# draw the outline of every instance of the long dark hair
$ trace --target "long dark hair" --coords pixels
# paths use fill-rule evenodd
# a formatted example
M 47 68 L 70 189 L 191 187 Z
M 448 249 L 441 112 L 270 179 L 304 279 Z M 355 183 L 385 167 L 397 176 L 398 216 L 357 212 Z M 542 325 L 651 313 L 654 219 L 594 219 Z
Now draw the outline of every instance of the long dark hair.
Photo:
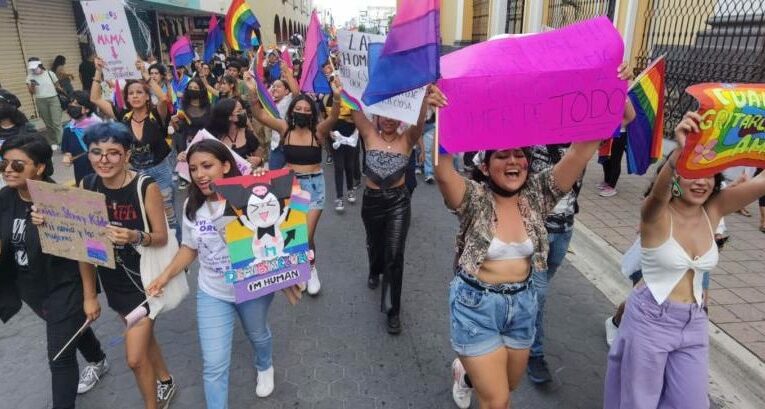
M 228 134 L 229 127 L 231 122 L 230 118 L 236 107 L 236 103 L 240 100 L 233 98 L 224 98 L 220 100 L 213 106 L 209 121 L 205 128 L 215 137 L 222 140 L 223 137 Z
M 203 140 L 190 146 L 187 152 L 186 160 L 189 164 L 194 153 L 206 153 L 210 154 L 223 163 L 229 162 L 230 169 L 224 176 L 225 178 L 237 176 L 241 176 L 241 173 L 231 152 L 223 143 L 213 140 Z M 207 198 L 201 191 L 193 180 L 189 188 L 189 195 L 185 210 L 185 215 L 189 220 L 194 221 L 196 217 L 196 211 L 203 205 Z
M 9 150 L 20 150 L 33 161 L 35 165 L 45 164 L 45 169 L 42 175 L 42 180 L 53 182 L 50 178 L 54 172 L 54 167 L 52 161 L 53 152 L 50 146 L 40 133 L 29 133 L 23 134 L 7 139 L 0 148 L 0 157 L 3 157 Z
M 296 104 L 301 101 L 305 101 L 309 104 L 311 111 L 311 120 L 309 124 L 309 129 L 311 132 L 313 139 L 319 144 L 317 136 L 317 129 L 319 114 L 315 101 L 310 97 L 304 93 L 301 93 L 293 99 L 288 107 L 286 115 L 286 120 L 288 127 L 285 136 L 295 129 L 293 114 Z
M 65 65 L 66 61 L 65 57 L 61 55 L 57 55 L 54 60 L 51 67 L 51 71 L 55 73 L 58 68 L 59 67 Z
M 199 97 L 200 108 L 205 109 L 211 104 L 207 95 L 207 89 L 200 77 L 193 77 L 187 86 L 185 91 L 188 91 L 188 87 L 191 83 L 195 83 L 198 85 L 200 94 Z M 188 92 L 184 92 L 182 103 L 182 109 L 187 110 L 191 104 L 191 98 L 188 94 Z

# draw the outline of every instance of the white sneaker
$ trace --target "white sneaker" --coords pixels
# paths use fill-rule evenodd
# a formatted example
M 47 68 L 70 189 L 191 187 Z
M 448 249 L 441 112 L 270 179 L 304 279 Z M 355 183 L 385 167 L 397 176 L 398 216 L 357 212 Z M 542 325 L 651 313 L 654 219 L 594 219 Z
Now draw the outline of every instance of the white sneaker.
M 342 199 L 336 199 L 335 202 L 335 208 L 334 208 L 336 212 L 340 213 L 344 211 L 344 204 Z
M 261 398 L 271 395 L 274 389 L 274 369 L 272 365 L 271 367 L 264 371 L 257 371 L 257 378 L 256 395 Z
M 596 186 L 597 190 L 602 190 L 608 186 L 608 184 L 604 181 L 600 181 Z
M 613 323 L 613 316 L 606 318 L 605 325 L 606 341 L 610 348 L 617 335 L 618 331 L 618 327 Z
M 110 367 L 105 357 L 101 362 L 85 366 L 80 375 L 80 381 L 79 379 L 77 394 L 83 394 L 91 390 L 99 381 L 102 376 L 107 373 Z
M 470 407 L 472 394 L 473 389 L 466 385 L 464 379 L 466 372 L 459 358 L 455 358 L 452 364 L 453 385 L 452 392 L 453 399 L 456 405 L 461 409 L 467 409 Z
M 606 185 L 599 193 L 599 196 L 604 197 L 612 197 L 616 195 L 618 191 L 614 188 L 610 186 Z
M 319 279 L 317 270 L 315 266 L 312 266 L 311 271 L 311 276 L 307 284 L 307 291 L 309 295 L 317 295 L 321 288 L 321 284 Z
M 347 201 L 352 204 L 356 202 L 356 197 L 355 188 L 353 189 L 348 191 L 347 196 Z

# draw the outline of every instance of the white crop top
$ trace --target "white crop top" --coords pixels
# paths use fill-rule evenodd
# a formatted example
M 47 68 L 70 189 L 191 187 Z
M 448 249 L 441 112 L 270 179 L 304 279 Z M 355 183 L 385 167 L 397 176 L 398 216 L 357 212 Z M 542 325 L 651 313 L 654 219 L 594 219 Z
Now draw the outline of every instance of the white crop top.
M 701 305 L 703 301 L 703 291 L 702 284 L 704 271 L 710 271 L 717 265 L 719 258 L 718 248 L 714 240 L 714 230 L 711 225 L 706 211 L 702 208 L 710 228 L 711 246 L 707 252 L 702 255 L 692 259 L 678 241 L 673 237 L 672 217 L 670 209 L 670 234 L 668 239 L 658 247 L 652 248 L 641 247 L 642 271 L 644 281 L 658 304 L 662 304 L 685 274 L 690 269 L 694 270 L 693 283 L 693 294 L 697 304 Z
M 531 257 L 535 251 L 531 239 L 528 239 L 523 242 L 517 243 L 514 242 L 506 243 L 494 237 L 491 242 L 484 260 L 504 260 L 521 259 Z

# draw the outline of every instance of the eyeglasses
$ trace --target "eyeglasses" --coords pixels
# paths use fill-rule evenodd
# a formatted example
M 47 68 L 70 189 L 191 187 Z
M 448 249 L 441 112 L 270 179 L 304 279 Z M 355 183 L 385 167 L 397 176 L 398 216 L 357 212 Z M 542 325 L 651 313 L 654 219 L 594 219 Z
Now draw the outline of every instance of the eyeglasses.
M 8 160 L 2 159 L 4 160 L 0 160 L 0 172 L 5 172 L 9 164 L 12 171 L 19 173 L 23 172 L 27 164 L 24 160 Z
M 124 153 L 120 152 L 112 151 L 104 152 L 103 150 L 96 148 L 89 150 L 88 155 L 91 161 L 100 162 L 105 158 L 106 158 L 108 162 L 114 163 L 118 163 L 121 159 Z

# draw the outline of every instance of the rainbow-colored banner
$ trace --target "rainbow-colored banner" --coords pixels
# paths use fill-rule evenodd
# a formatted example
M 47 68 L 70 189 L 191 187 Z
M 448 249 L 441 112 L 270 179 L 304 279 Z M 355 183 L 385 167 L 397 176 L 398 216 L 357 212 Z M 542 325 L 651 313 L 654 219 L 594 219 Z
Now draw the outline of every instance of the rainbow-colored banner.
M 250 46 L 252 39 L 252 34 L 254 30 L 259 28 L 260 25 L 252 10 L 245 0 L 233 0 L 230 6 L 225 19 L 225 37 L 226 41 L 233 50 L 241 51 L 246 49 Z
M 683 151 L 677 163 L 677 170 L 680 175 L 687 178 L 701 178 L 711 176 L 729 167 L 740 166 L 765 167 L 765 84 L 742 84 L 704 83 L 687 87 L 686 92 L 698 100 L 700 106 L 698 112 L 702 118 L 699 124 L 700 132 L 689 134 Z
M 259 75 L 254 70 L 250 71 L 251 76 L 255 79 L 257 85 L 256 90 L 256 95 L 258 100 L 261 104 L 265 110 L 271 117 L 279 119 L 280 115 L 277 107 L 268 89 Z
M 342 105 L 352 110 L 358 111 L 362 111 L 361 103 L 349 94 L 344 90 L 341 93 L 341 101 Z
M 626 151 L 628 170 L 630 174 L 645 174 L 649 166 L 662 157 L 664 125 L 664 114 L 666 63 L 664 56 L 660 56 L 637 77 L 628 91 L 628 96 L 635 110 L 636 118 L 627 125 L 628 140 Z

